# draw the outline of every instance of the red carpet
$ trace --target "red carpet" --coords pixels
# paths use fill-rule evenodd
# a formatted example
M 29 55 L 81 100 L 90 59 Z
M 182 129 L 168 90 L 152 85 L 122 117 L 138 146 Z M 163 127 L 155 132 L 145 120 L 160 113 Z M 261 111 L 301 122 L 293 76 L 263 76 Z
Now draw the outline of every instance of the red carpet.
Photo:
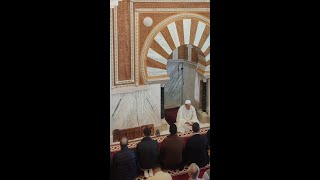
M 174 180 L 187 180 L 189 178 L 188 174 L 182 174 L 184 175 L 174 176 L 171 178 Z M 199 178 L 200 177 L 201 179 L 204 173 L 207 169 L 204 169 L 200 170 Z
M 174 108 L 166 109 L 165 110 L 165 118 L 169 125 L 170 124 L 175 123 L 176 121 L 177 114 L 179 109 L 179 107 Z

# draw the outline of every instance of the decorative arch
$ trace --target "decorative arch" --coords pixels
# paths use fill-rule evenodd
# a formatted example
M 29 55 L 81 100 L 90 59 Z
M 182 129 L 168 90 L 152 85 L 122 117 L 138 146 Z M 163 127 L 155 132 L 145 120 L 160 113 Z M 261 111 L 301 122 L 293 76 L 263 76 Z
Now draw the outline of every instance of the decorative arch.
M 190 13 L 182 13 L 170 17 L 164 20 L 156 26 L 153 29 L 147 37 L 142 49 L 140 57 L 141 61 L 141 75 L 143 84 L 147 84 L 154 81 L 168 80 L 169 78 L 166 67 L 168 59 L 173 50 L 181 46 L 190 44 L 199 48 L 205 57 L 199 56 L 199 61 L 197 67 L 197 71 L 207 77 L 210 73 L 210 20 L 202 15 Z

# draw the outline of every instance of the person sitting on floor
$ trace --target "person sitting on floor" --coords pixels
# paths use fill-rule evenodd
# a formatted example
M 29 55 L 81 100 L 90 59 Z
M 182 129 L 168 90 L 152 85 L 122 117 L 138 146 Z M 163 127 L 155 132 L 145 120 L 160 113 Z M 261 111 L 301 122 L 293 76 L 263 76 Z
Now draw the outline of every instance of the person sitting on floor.
M 200 172 L 199 166 L 197 164 L 193 163 L 189 166 L 188 170 L 188 174 L 189 176 L 188 180 L 204 180 L 198 177 Z
M 126 137 L 122 137 L 120 141 L 121 149 L 121 151 L 117 152 L 114 156 L 112 162 L 113 168 L 113 179 L 118 180 L 133 180 L 137 175 L 137 158 L 135 152 L 127 147 L 128 143 L 128 139 Z
M 192 126 L 192 127 L 194 134 L 193 136 L 186 141 L 185 150 L 185 158 L 186 164 L 196 163 L 200 168 L 204 167 L 205 166 L 209 163 L 209 158 L 207 152 L 208 143 L 207 142 L 207 137 L 205 136 L 200 135 L 200 127 L 198 123 L 194 123 Z
M 174 169 L 181 168 L 183 160 L 183 156 L 184 144 L 183 138 L 179 137 L 177 134 L 177 127 L 175 124 L 171 124 L 169 129 L 170 135 L 167 136 L 164 140 L 161 145 L 160 152 L 160 159 L 164 169 Z
M 175 124 L 177 125 L 178 131 L 182 133 L 186 131 L 190 131 L 193 123 L 199 123 L 199 120 L 198 120 L 195 108 L 191 105 L 191 101 L 190 100 L 186 100 L 184 105 L 181 106 L 178 111 L 176 119 L 176 123 Z
M 143 130 L 143 132 L 145 137 L 137 144 L 136 150 L 138 159 L 140 166 L 140 167 L 144 172 L 144 176 L 146 177 L 153 176 L 153 173 L 152 168 L 153 168 L 159 165 L 159 146 L 157 141 L 150 138 L 151 133 L 151 129 L 147 127 Z
M 160 167 L 159 165 L 157 166 L 154 168 L 153 167 L 153 172 L 154 176 L 148 178 L 147 180 L 172 180 L 172 178 L 170 174 L 166 172 L 163 172 Z

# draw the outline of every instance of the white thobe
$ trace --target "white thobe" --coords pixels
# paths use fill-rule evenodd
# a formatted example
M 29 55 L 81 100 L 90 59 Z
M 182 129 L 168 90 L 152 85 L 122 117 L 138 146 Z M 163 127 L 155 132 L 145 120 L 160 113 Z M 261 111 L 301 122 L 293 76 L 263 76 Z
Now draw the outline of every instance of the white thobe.
M 190 130 L 192 130 L 192 126 L 185 124 L 187 122 L 191 123 L 195 123 L 195 122 L 199 123 L 199 121 L 198 121 L 195 109 L 192 105 L 189 110 L 184 106 L 186 105 L 183 105 L 179 108 L 176 120 L 177 131 L 180 132 L 184 132 Z

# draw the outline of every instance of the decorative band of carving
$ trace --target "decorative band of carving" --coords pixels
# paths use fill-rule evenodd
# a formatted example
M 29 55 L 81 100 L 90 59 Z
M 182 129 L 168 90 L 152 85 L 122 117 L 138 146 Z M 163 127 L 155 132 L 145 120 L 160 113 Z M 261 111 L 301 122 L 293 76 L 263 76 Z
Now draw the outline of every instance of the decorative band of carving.
M 113 86 L 112 89 L 115 89 L 127 87 L 138 86 L 134 84 L 124 84 L 126 85 L 121 85 Z
M 139 13 L 136 13 L 135 16 L 135 32 L 133 32 L 132 28 L 131 30 L 131 34 L 135 33 L 135 57 L 136 57 L 135 61 L 136 69 L 135 67 L 136 72 L 135 75 L 136 81 L 136 85 L 139 85 L 139 54 L 138 56 L 139 52 L 138 53 L 139 45 L 139 39 L 138 32 L 139 20 L 138 16 L 139 18 Z M 131 17 L 133 14 L 133 8 L 130 14 Z
M 111 73 L 111 86 L 113 89 L 114 83 L 114 62 L 113 64 L 114 58 L 113 53 L 114 49 L 113 44 L 114 43 L 113 38 L 113 32 L 114 34 L 113 27 L 113 11 L 111 8 L 110 13 L 110 45 L 111 49 L 110 53 Z
M 134 29 L 133 23 L 134 23 L 133 15 L 130 15 L 130 32 L 133 32 L 133 33 L 130 33 L 131 43 L 131 63 L 130 61 L 131 67 L 131 82 L 134 82 L 135 76 L 134 77 L 135 73 L 134 74 L 135 70 L 134 55 Z M 130 3 L 130 12 L 133 12 L 133 3 Z
M 136 12 L 155 12 L 159 11 L 164 12 L 175 12 L 182 11 L 186 12 L 186 11 L 190 12 L 199 11 L 210 12 L 210 8 L 138 8 L 140 9 L 135 9 Z
M 127 80 L 125 80 L 119 81 L 119 75 L 118 68 L 119 70 L 118 63 L 118 27 L 118 20 L 117 22 L 118 12 L 117 14 L 118 7 L 115 7 L 114 10 L 114 47 L 115 51 L 114 55 L 115 77 L 115 85 L 120 85 L 125 84 L 134 83 L 134 62 L 132 56 L 133 56 L 131 53 L 131 63 L 130 61 L 131 67 L 131 79 Z M 131 43 L 131 47 L 132 45 L 134 43 Z M 133 48 L 132 46 L 131 48 Z
M 210 0 L 129 0 L 132 2 L 168 2 L 172 3 L 183 2 L 210 2 Z

